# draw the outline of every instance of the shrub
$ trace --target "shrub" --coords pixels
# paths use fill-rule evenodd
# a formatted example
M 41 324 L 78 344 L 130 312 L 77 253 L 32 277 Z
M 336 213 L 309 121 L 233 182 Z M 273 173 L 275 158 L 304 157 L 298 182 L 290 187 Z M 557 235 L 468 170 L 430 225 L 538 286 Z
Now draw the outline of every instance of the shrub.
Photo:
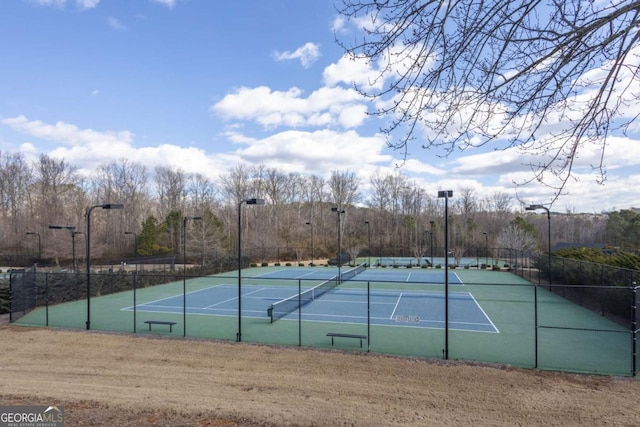
M 257 267 L 257 264 L 256 263 L 252 263 L 251 262 L 250 267 L 255 268 L 253 267 Z
M 500 266 L 496 265 L 493 265 L 492 270 L 497 271 L 501 270 Z
M 279 262 L 277 262 L 273 265 L 277 266 L 281 266 L 281 263 Z
M 268 263 L 266 262 L 262 262 L 261 266 L 263 267 L 267 267 L 268 265 Z
M 293 265 L 289 262 L 288 262 L 284 265 L 288 267 L 292 266 Z
M 298 264 L 299 267 L 303 267 L 304 265 L 304 263 L 300 262 Z
M 428 264 L 424 264 L 420 267 L 424 269 L 428 268 Z
M 434 267 L 437 269 L 441 269 L 443 267 L 439 264 L 438 264 Z

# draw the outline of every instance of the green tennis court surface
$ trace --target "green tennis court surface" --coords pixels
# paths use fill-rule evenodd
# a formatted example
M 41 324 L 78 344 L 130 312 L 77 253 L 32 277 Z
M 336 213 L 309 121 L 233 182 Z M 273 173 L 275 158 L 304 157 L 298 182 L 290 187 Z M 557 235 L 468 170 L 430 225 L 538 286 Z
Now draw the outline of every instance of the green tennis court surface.
M 457 269 L 449 271 L 449 292 L 445 298 L 444 269 L 368 269 L 328 290 L 310 301 L 296 305 L 273 323 L 266 310 L 273 304 L 316 286 L 337 275 L 337 267 L 261 267 L 243 270 L 240 290 L 236 273 L 194 278 L 151 287 L 133 289 L 133 276 L 128 277 L 130 290 L 91 298 L 91 329 L 206 338 L 236 341 L 240 327 L 242 341 L 323 348 L 332 348 L 332 343 L 327 333 L 366 335 L 366 345 L 361 349 L 357 340 L 336 340 L 333 347 L 357 351 L 369 351 L 397 355 L 441 358 L 445 347 L 445 325 L 448 335 L 449 358 L 481 361 L 547 369 L 627 375 L 632 371 L 632 342 L 630 330 L 508 272 Z M 77 328 L 84 329 L 87 317 L 87 300 L 81 300 L 37 308 L 18 320 L 18 324 Z M 155 327 L 150 333 L 145 322 L 149 320 L 177 322 L 173 328 Z M 445 301 L 448 301 L 448 325 L 445 324 Z M 239 300 L 243 305 L 238 317 Z

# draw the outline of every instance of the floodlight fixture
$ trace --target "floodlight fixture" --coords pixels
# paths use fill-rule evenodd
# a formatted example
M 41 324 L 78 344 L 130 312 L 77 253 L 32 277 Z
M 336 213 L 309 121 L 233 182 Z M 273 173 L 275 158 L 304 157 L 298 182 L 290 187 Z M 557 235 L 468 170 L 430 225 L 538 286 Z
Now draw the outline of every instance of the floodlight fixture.
M 306 222 L 305 224 L 310 226 L 311 230 L 311 265 L 313 265 L 314 261 L 314 236 L 313 223 L 311 222 Z
M 449 229 L 448 222 L 448 199 L 453 196 L 453 190 L 440 190 L 438 193 L 438 198 L 445 198 L 445 274 L 445 347 L 443 351 L 445 359 L 448 359 L 448 349 L 449 327 L 449 290 L 448 292 L 449 284 L 449 263 L 448 259 L 449 251 L 449 240 L 448 233 Z
M 238 261 L 237 259 L 238 267 L 238 321 L 237 342 L 242 342 L 242 295 L 241 284 L 242 280 L 241 276 L 242 264 L 242 223 L 241 218 L 242 208 L 242 204 L 253 205 L 265 205 L 265 199 L 255 198 L 246 198 L 248 199 L 241 200 L 238 205 Z
M 549 280 L 549 284 L 553 283 L 552 282 L 552 266 L 551 243 L 551 224 L 550 209 L 540 204 L 532 204 L 524 208 L 525 210 L 530 211 L 541 209 L 545 210 L 547 214 L 548 230 L 548 264 L 549 272 L 548 270 Z
M 106 204 L 102 204 L 94 205 L 87 209 L 86 216 L 86 260 L 87 282 L 87 312 L 86 329 L 90 330 L 90 311 L 91 289 L 91 266 L 90 245 L 91 229 L 90 224 L 91 214 L 94 209 L 98 208 L 110 210 L 115 209 L 124 209 L 124 204 L 108 203 Z

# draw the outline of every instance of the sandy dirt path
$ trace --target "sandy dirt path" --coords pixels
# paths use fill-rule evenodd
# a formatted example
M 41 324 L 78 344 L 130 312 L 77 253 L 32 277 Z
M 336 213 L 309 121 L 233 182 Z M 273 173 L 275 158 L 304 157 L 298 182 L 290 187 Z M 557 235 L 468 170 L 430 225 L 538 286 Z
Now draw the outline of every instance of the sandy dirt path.
M 63 405 L 65 412 L 65 425 L 124 426 L 456 426 L 464 425 L 487 426 L 541 425 L 552 426 L 592 425 L 640 426 L 640 381 L 634 379 L 575 375 L 510 368 L 349 353 L 195 340 L 154 338 L 148 336 L 22 327 L 4 324 L 0 326 L 0 405 L 17 404 Z

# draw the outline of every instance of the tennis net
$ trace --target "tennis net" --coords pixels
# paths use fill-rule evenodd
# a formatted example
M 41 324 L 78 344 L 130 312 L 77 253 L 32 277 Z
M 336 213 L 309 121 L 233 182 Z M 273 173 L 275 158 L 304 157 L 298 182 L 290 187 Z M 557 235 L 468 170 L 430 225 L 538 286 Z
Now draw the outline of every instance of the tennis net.
M 366 269 L 366 264 L 362 264 L 354 268 L 341 273 L 339 277 L 335 276 L 310 289 L 304 291 L 300 293 L 274 303 L 267 309 L 267 313 L 270 318 L 272 323 L 276 320 L 280 319 L 288 314 L 313 301 L 330 290 L 338 286 L 338 284 L 351 279 Z
M 303 306 L 311 302 L 325 293 L 334 288 L 338 285 L 338 277 L 335 276 L 327 280 L 312 288 L 272 304 L 267 310 L 267 314 L 271 319 L 271 323 L 281 318 Z
M 362 264 L 352 269 L 346 271 L 340 275 L 340 283 L 347 281 L 351 279 L 362 272 L 366 269 L 366 264 Z

